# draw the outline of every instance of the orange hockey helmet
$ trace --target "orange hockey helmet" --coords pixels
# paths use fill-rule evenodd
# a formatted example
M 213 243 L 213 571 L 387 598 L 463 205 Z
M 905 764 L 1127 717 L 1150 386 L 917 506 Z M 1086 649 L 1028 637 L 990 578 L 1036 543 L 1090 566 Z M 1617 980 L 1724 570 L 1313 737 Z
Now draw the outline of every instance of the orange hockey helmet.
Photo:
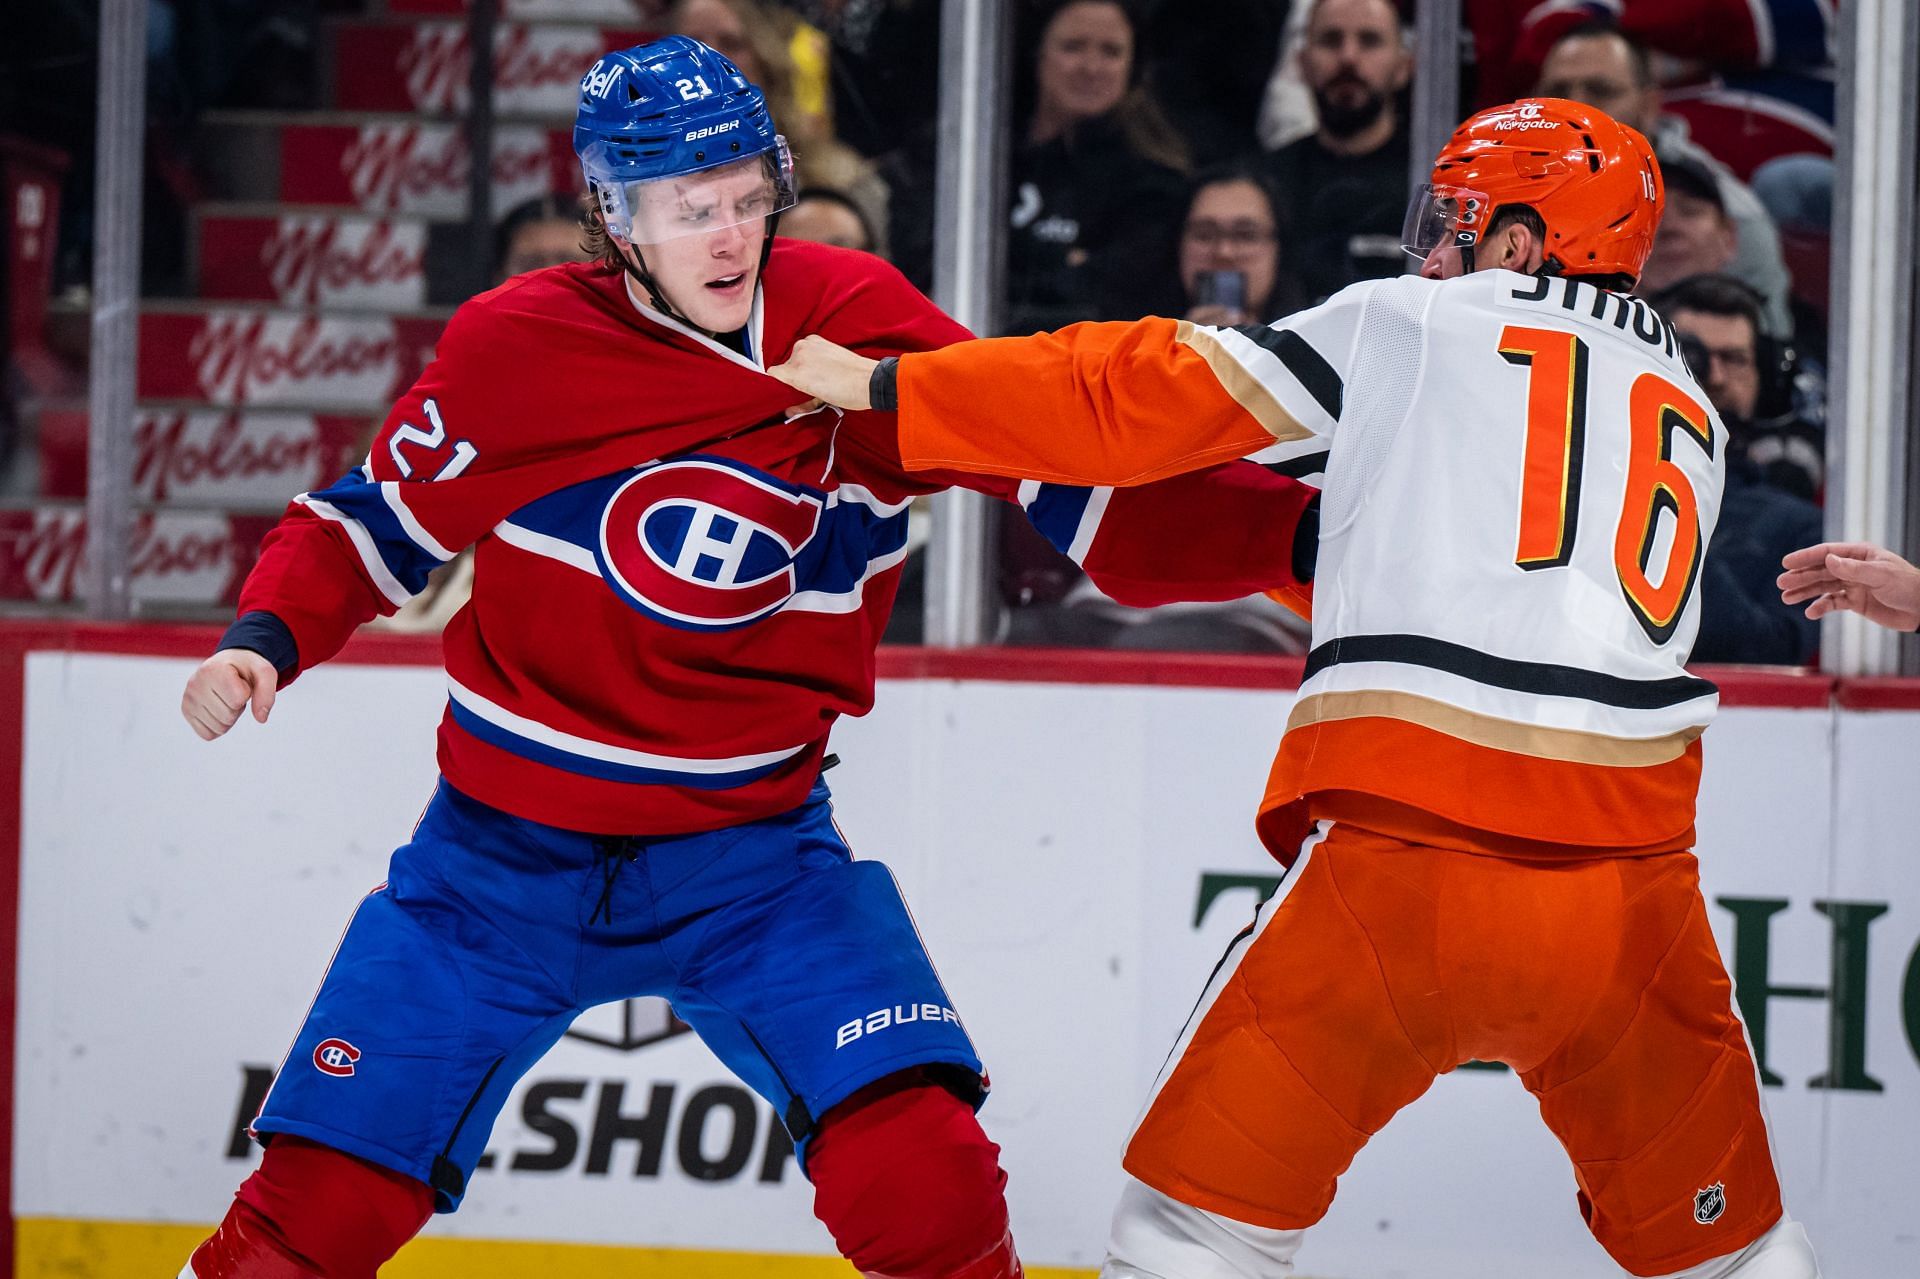
M 1525 204 L 1538 213 L 1546 225 L 1546 271 L 1569 275 L 1624 275 L 1637 281 L 1651 248 L 1664 204 L 1664 183 L 1650 144 L 1638 131 L 1587 105 L 1563 99 L 1533 98 L 1482 111 L 1462 124 L 1437 156 L 1430 183 L 1413 193 L 1402 240 L 1408 252 L 1421 260 L 1442 243 L 1460 248 L 1470 270 L 1473 250 L 1502 207 Z

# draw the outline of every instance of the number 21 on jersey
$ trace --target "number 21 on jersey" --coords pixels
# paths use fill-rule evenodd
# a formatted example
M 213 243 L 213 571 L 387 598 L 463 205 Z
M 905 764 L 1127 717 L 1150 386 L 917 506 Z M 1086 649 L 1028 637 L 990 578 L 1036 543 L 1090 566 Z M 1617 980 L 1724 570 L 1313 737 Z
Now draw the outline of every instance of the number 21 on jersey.
M 1651 640 L 1662 645 L 1671 638 L 1696 583 L 1705 548 L 1693 485 L 1673 457 L 1682 435 L 1713 457 L 1712 418 L 1693 397 L 1664 377 L 1648 371 L 1635 378 L 1627 397 L 1629 445 L 1625 498 L 1614 536 L 1614 565 L 1626 604 Z M 1506 361 L 1530 370 L 1516 564 L 1525 571 L 1558 567 L 1570 562 L 1577 528 L 1591 390 L 1588 383 L 1589 349 L 1585 340 L 1568 331 L 1514 325 L 1503 329 L 1498 350 Z M 1666 558 L 1657 575 L 1649 570 L 1663 519 L 1673 528 Z

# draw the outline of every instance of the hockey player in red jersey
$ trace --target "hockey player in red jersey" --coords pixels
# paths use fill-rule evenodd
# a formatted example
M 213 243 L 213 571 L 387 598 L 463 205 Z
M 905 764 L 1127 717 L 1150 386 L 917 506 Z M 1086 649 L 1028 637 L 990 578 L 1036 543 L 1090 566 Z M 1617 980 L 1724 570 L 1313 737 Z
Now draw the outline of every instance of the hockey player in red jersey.
M 782 1118 L 815 1189 L 815 1211 L 859 1272 L 891 1279 L 1014 1279 L 1018 1274 L 996 1153 L 973 1114 L 987 1088 L 979 1059 L 883 865 L 854 859 L 834 827 L 820 771 L 832 721 L 871 707 L 875 649 L 893 599 L 913 497 L 960 483 L 1013 501 L 1118 600 L 1226 599 L 1299 583 L 1295 539 L 1313 493 L 1243 461 L 1127 491 L 903 469 L 892 414 L 808 408 L 765 371 L 811 333 L 873 356 L 931 349 L 968 336 L 878 258 L 771 236 L 792 195 L 791 163 L 758 90 L 705 45 L 678 37 L 603 57 L 583 78 L 575 138 L 607 247 L 601 261 L 532 272 L 468 303 L 449 322 L 435 362 L 389 415 L 364 465 L 328 489 L 299 496 L 264 546 L 227 637 L 187 684 L 182 710 L 202 738 L 219 737 L 249 708 L 264 723 L 278 691 L 337 651 L 360 622 L 403 605 L 437 565 L 473 545 L 475 592 L 444 635 L 449 699 L 437 746 L 442 779 L 419 826 L 357 911 L 253 1128 L 268 1149 L 216 1232 L 194 1254 L 182 1279 L 370 1277 L 430 1216 L 458 1206 L 506 1093 L 585 1006 L 644 993 L 663 996 Z M 875 1010 L 901 1011 L 881 1034 L 844 1035 Z

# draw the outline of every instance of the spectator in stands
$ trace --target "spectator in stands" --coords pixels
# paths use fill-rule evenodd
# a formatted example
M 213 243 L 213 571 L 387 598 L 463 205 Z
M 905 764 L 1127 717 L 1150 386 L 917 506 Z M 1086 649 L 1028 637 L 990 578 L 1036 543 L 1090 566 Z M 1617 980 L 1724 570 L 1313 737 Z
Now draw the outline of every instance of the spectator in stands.
M 1532 92 L 1547 52 L 1572 29 L 1599 17 L 1609 18 L 1630 39 L 1664 60 L 1658 79 L 1667 87 L 1663 109 L 1688 121 L 1693 137 L 1767 200 L 1758 171 L 1777 157 L 1831 159 L 1835 116 L 1835 5 L 1824 0 L 1466 0 L 1464 11 L 1474 36 L 1478 104 L 1488 106 Z M 1831 183 L 1831 166 L 1803 165 L 1795 183 Z M 1768 204 L 1784 232 L 1784 218 Z
M 1866 543 L 1823 543 L 1792 552 L 1783 558 L 1778 582 L 1784 604 L 1806 605 L 1805 615 L 1814 620 L 1834 611 L 1852 611 L 1879 625 L 1899 631 L 1920 631 L 1920 568 L 1887 549 Z
M 874 166 L 835 136 L 833 106 L 825 77 L 823 37 L 785 11 L 773 9 L 757 0 L 676 0 L 668 18 L 671 31 L 701 40 L 735 62 L 750 81 L 764 88 L 773 118 L 779 120 L 793 154 L 796 178 L 801 186 L 823 186 L 842 191 L 859 206 L 869 227 L 885 227 L 890 192 Z
M 1294 262 L 1309 301 L 1317 301 L 1358 280 L 1399 274 L 1405 266 L 1399 238 L 1409 193 L 1409 142 L 1400 97 L 1413 72 L 1409 35 L 1399 9 L 1389 0 L 1316 0 L 1307 21 L 1300 66 L 1318 115 L 1316 132 L 1277 151 L 1271 157 L 1272 178 L 1283 197 Z
M 1818 501 L 1822 491 L 1825 460 L 1824 431 L 1796 415 L 1794 379 L 1797 361 L 1791 349 L 1761 330 L 1762 301 L 1749 287 L 1729 276 L 1709 274 L 1682 280 L 1654 296 L 1653 304 L 1683 338 L 1690 339 L 1689 359 L 1730 434 L 1729 455 L 1762 481 L 1807 501 Z
M 843 193 L 830 188 L 814 187 L 800 190 L 793 205 L 782 217 L 778 231 L 783 236 L 869 252 L 875 252 L 875 238 L 872 227 L 859 207 Z
M 1818 624 L 1780 601 L 1776 580 L 1783 556 L 1820 538 L 1823 528 L 1822 512 L 1812 502 L 1767 482 L 1752 453 L 1752 416 L 1758 403 L 1761 337 L 1758 330 L 1759 298 L 1743 285 L 1722 275 L 1684 281 L 1655 301 L 1680 336 L 1688 360 L 1729 432 L 1726 481 L 1719 516 L 1701 570 L 1701 625 L 1692 655 L 1695 661 L 1802 665 L 1811 659 L 1818 642 Z
M 1799 665 L 1811 661 L 1819 641 L 1819 625 L 1779 600 L 1775 580 L 1785 555 L 1820 538 L 1824 523 L 1818 507 L 1761 482 L 1745 462 L 1729 461 L 1720 514 L 1701 571 L 1701 625 L 1691 654 L 1694 661 Z
M 590 255 L 584 245 L 580 199 L 549 195 L 522 202 L 508 212 L 500 221 L 496 230 L 494 283 L 499 284 L 510 277 L 546 267 L 588 259 Z
M 1272 653 L 1306 652 L 1311 625 L 1264 595 L 1217 603 L 1181 603 L 1148 610 L 1121 606 L 1101 594 L 1072 561 L 1044 541 L 1025 520 L 1004 520 L 1000 540 L 1001 592 L 1011 610 L 1007 642 L 1039 646 L 1109 647 L 1136 650 Z M 1282 271 L 1285 254 L 1280 235 L 1279 200 L 1261 158 L 1248 158 L 1211 167 L 1195 177 L 1190 185 L 1179 245 L 1169 261 L 1170 288 L 1161 312 L 1211 326 L 1265 322 L 1298 308 L 1297 288 Z
M 1778 231 L 1754 192 L 1689 137 L 1684 122 L 1662 114 L 1660 90 L 1653 77 L 1646 51 L 1605 20 L 1577 25 L 1554 44 L 1547 55 L 1534 91 L 1541 96 L 1568 98 L 1595 106 L 1648 136 L 1666 172 L 1689 162 L 1708 173 L 1718 190 L 1720 206 L 1734 233 L 1734 254 L 1726 270 L 1759 292 L 1765 301 L 1765 328 L 1772 336 L 1791 337 L 1793 325 L 1788 302 L 1790 281 L 1784 264 Z M 1669 272 L 1660 283 L 1643 277 L 1642 286 L 1651 289 L 1681 277 Z M 1673 217 L 1674 179 L 1669 175 L 1669 218 Z M 1699 263 L 1686 272 L 1719 270 L 1717 266 Z M 1661 255 L 1658 247 L 1647 268 L 1652 274 Z
M 1134 16 L 1119 0 L 1063 0 L 1046 9 L 1032 63 L 1031 106 L 1018 121 L 1011 179 L 1013 200 L 1007 265 L 1010 333 L 1050 329 L 1080 320 L 1138 318 L 1154 307 L 1153 282 L 1140 266 L 1170 257 L 1183 197 L 1186 158 L 1183 144 L 1140 81 Z
M 1831 157 L 1817 154 L 1794 153 L 1777 156 L 1759 165 L 1752 178 L 1752 188 L 1783 235 L 1813 236 L 1824 240 L 1831 236 L 1835 166 Z
M 1718 71 L 1748 74 L 1768 68 L 1814 68 L 1829 61 L 1833 35 L 1832 6 L 1816 0 L 1464 0 L 1464 16 L 1472 31 L 1478 68 L 1477 99 L 1485 107 L 1530 93 L 1550 49 L 1574 28 L 1602 18 L 1614 23 L 1632 40 L 1648 50 L 1699 63 Z
M 1297 286 L 1286 271 L 1286 249 L 1281 240 L 1281 198 L 1263 164 L 1248 158 L 1217 165 L 1197 175 L 1191 186 L 1176 261 L 1179 296 L 1168 312 L 1201 324 L 1226 326 L 1266 322 L 1300 308 Z
M 1664 161 L 1661 167 L 1666 193 L 1666 207 L 1640 283 L 1640 291 L 1649 294 L 1696 275 L 1726 273 L 1736 259 L 1739 235 L 1726 209 L 1720 187 L 1710 169 L 1690 158 Z

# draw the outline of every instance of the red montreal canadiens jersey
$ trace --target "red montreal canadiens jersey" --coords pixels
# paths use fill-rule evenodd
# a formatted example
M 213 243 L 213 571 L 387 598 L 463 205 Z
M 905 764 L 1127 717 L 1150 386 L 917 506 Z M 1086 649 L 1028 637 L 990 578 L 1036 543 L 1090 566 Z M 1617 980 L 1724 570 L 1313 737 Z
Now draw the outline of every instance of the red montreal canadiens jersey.
M 467 303 L 450 322 L 433 363 L 388 416 L 364 465 L 331 487 L 299 496 L 267 539 L 239 603 L 286 621 L 305 669 L 333 655 L 362 621 L 394 610 L 425 588 L 430 570 L 474 546 L 474 595 L 444 633 L 449 703 L 439 732 L 439 765 L 452 786 L 517 816 L 591 833 L 666 834 L 717 828 L 785 811 L 806 798 L 835 717 L 872 706 L 876 646 L 893 603 L 912 498 L 959 483 L 1020 504 L 1037 527 L 1123 603 L 1235 598 L 1291 583 L 1292 533 L 1312 491 L 1241 461 L 1139 488 L 1117 490 L 903 469 L 891 413 L 792 412 L 797 393 L 764 373 L 809 332 L 875 356 L 938 347 L 968 336 L 877 257 L 812 244 L 777 240 L 739 353 L 635 302 L 621 275 L 584 263 L 532 273 Z M 1018 388 L 1007 390 L 1008 418 L 1023 413 Z

